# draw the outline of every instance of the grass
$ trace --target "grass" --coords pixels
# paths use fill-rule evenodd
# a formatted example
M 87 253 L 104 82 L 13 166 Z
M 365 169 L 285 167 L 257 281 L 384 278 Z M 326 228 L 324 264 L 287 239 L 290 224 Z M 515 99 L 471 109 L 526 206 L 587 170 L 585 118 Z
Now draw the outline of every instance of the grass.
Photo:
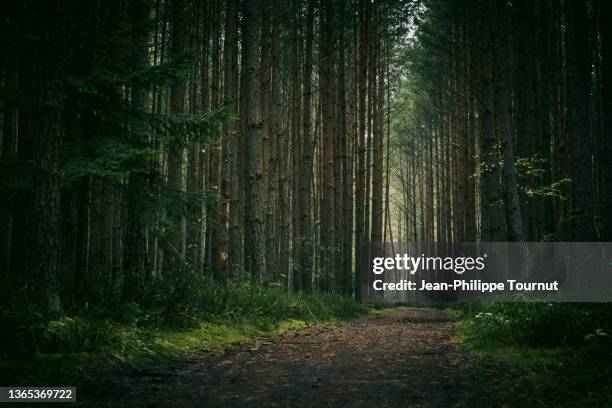
M 82 351 L 24 354 L 10 358 L 0 359 L 0 378 L 2 383 L 14 385 L 51 384 L 59 381 L 59 384 L 79 384 L 91 377 L 106 373 L 115 369 L 138 368 L 171 364 L 187 356 L 248 340 L 254 337 L 267 337 L 294 328 L 304 327 L 307 323 L 301 320 L 289 319 L 280 321 L 275 327 L 265 327 L 255 324 L 245 324 L 234 321 L 200 322 L 196 328 L 186 329 L 136 329 L 122 325 L 113 325 L 111 335 L 114 339 L 110 344 L 102 346 L 96 351 Z
M 467 348 L 489 359 L 493 359 L 523 368 L 526 375 L 520 380 L 541 395 L 547 395 L 546 404 L 560 407 L 593 406 L 612 406 L 612 340 L 610 328 L 612 307 L 604 304 L 550 304 L 542 303 L 488 304 L 461 304 L 458 311 L 464 315 L 459 324 L 459 336 Z
M 257 337 L 268 337 L 286 330 L 324 322 L 337 322 L 370 312 L 369 308 L 350 299 L 330 294 L 290 295 L 278 289 L 218 288 L 213 299 L 203 298 L 198 306 L 190 305 L 172 309 L 180 319 L 168 320 L 168 310 L 126 304 L 123 315 L 115 318 L 94 318 L 83 316 L 65 316 L 59 320 L 42 323 L 38 322 L 16 325 L 4 332 L 1 344 L 4 350 L 0 356 L 0 383 L 14 385 L 75 384 L 95 383 L 95 378 L 120 370 L 172 364 L 191 355 L 207 350 L 212 350 Z

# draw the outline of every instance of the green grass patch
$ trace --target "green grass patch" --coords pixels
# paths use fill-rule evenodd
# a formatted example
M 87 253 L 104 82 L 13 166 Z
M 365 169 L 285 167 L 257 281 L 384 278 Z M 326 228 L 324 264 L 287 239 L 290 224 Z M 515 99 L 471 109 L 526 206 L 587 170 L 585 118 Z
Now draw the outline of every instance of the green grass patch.
M 133 304 L 126 305 L 121 315 L 102 318 L 95 316 L 65 316 L 58 320 L 45 322 L 30 318 L 19 312 L 4 312 L 0 314 L 8 330 L 2 332 L 0 344 L 3 348 L 0 357 L 0 382 L 13 385 L 81 384 L 105 373 L 120 369 L 146 367 L 173 363 L 194 353 L 215 349 L 238 342 L 243 342 L 255 337 L 267 337 L 286 330 L 323 322 L 340 321 L 368 313 L 369 309 L 351 299 L 331 294 L 292 295 L 274 288 L 218 287 L 213 299 L 205 297 L 189 304 L 174 305 L 175 317 L 169 315 L 169 310 L 151 305 L 147 308 Z
M 546 395 L 549 402 L 560 407 L 591 406 L 612 406 L 612 344 L 611 327 L 612 307 L 605 304 L 555 304 L 539 303 L 485 304 L 463 304 L 458 307 L 463 316 L 458 326 L 460 338 L 466 347 L 484 358 L 492 359 L 522 367 L 526 374 L 521 380 L 542 395 Z

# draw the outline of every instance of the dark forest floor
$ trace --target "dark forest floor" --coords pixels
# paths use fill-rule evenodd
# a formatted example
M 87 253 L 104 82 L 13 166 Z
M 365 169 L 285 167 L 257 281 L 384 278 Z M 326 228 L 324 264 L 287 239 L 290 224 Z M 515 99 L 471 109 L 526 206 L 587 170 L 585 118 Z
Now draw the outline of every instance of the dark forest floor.
M 481 358 L 464 350 L 456 340 L 453 317 L 443 311 L 411 308 L 398 308 L 378 315 L 365 317 L 341 324 L 323 325 L 287 331 L 280 335 L 206 352 L 170 367 L 136 371 L 107 379 L 95 386 L 96 392 L 81 389 L 78 395 L 81 406 L 209 407 L 224 406 L 343 406 L 482 407 L 547 406 L 546 397 L 530 388 L 525 380 L 526 374 L 522 368 Z

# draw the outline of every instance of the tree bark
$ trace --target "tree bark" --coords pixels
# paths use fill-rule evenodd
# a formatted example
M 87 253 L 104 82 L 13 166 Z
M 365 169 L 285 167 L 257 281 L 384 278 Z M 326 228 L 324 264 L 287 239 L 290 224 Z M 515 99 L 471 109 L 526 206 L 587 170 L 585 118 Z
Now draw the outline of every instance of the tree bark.
M 63 83 L 65 66 L 64 55 L 64 18 L 58 3 L 48 2 L 36 9 L 36 29 L 38 36 L 37 53 L 39 61 L 36 78 L 38 93 L 35 108 L 36 121 L 33 144 L 33 168 L 31 222 L 29 232 L 31 250 L 29 268 L 33 299 L 52 317 L 58 317 L 61 311 L 61 306 L 58 288 L 58 275 L 61 245 L 60 204 L 61 174 L 61 154 L 63 134 L 63 125 L 62 121 L 64 92 Z
M 164 270 L 167 272 L 176 268 L 176 261 L 184 261 L 185 219 L 182 214 L 170 214 L 173 220 L 174 225 L 172 227 L 167 244 L 173 248 L 164 252 Z M 184 54 L 185 42 L 185 4 L 184 0 L 174 0 L 172 3 L 172 21 L 171 56 L 172 60 L 177 60 Z M 183 173 L 182 169 L 183 155 L 183 148 L 181 143 L 177 141 L 176 145 L 170 147 L 168 154 L 167 171 L 167 184 L 169 189 L 178 193 L 183 190 Z M 185 105 L 185 82 L 181 79 L 177 79 L 172 83 L 170 91 L 170 114 L 183 114 Z
M 506 0 L 497 0 L 496 10 L 497 14 L 498 32 L 496 39 L 495 54 L 495 70 L 496 74 L 495 103 L 498 115 L 498 128 L 501 140 L 504 162 L 502 170 L 502 181 L 508 241 L 524 241 L 521 212 L 521 207 L 519 202 L 516 167 L 514 161 L 514 152 L 513 135 L 511 121 L 511 94 L 509 81 L 510 75 L 511 54 L 508 11 Z
M 125 280 L 123 288 L 123 298 L 127 300 L 139 300 L 143 294 L 145 281 L 145 266 L 147 253 L 146 246 L 146 218 L 145 220 L 147 195 L 146 164 L 143 160 L 139 167 L 131 172 L 128 177 L 127 196 L 127 220 L 124 262 Z M 131 28 L 133 33 L 134 49 L 131 56 L 132 67 L 136 69 L 144 69 L 148 63 L 148 20 L 150 4 L 148 0 L 131 0 L 130 7 Z M 140 85 L 134 85 L 132 89 L 132 105 L 134 109 L 145 111 L 146 94 Z M 147 142 L 144 136 L 144 129 L 140 125 L 135 131 L 132 137 L 134 143 L 144 147 Z
M 601 163 L 602 181 L 602 203 L 601 216 L 602 222 L 601 241 L 612 242 L 612 25 L 603 19 L 603 16 L 609 16 L 612 12 L 612 3 L 608 1 L 600 1 L 600 7 L 601 55 L 602 93 L 602 136 L 601 145 L 602 149 L 600 159 Z
M 302 165 L 300 169 L 300 232 L 299 281 L 300 289 L 305 292 L 310 292 L 312 288 L 313 264 L 313 250 L 312 211 L 311 207 L 312 193 L 314 141 L 312 135 L 312 89 L 314 22 L 314 12 L 315 0 L 307 0 L 306 35 L 305 56 L 303 70 L 303 96 Z
M 356 156 L 357 162 L 355 186 L 355 245 L 354 252 L 356 255 L 354 282 L 355 298 L 359 301 L 361 298 L 361 258 L 359 255 L 362 250 L 362 244 L 365 240 L 365 173 L 366 131 L 367 127 L 366 120 L 366 106 L 367 88 L 368 46 L 369 2 L 365 0 L 359 0 L 358 6 L 359 30 L 359 61 L 357 75 L 358 99 L 358 134 L 356 144 Z
M 349 137 L 347 126 L 346 73 L 346 43 L 345 39 L 346 9 L 346 2 L 343 0 L 339 2 L 339 19 L 338 23 L 340 27 L 339 38 L 338 90 L 339 108 L 339 130 L 341 158 L 341 176 L 342 182 L 341 186 L 342 218 L 342 250 L 340 255 L 340 290 L 342 294 L 349 296 L 352 292 L 352 238 L 353 234 L 352 225 L 352 190 L 353 186 L 352 171 Z
M 214 199 L 208 202 L 206 210 L 206 239 L 205 243 L 208 269 L 212 277 L 220 282 L 226 282 L 227 276 L 221 274 L 225 256 L 221 250 L 223 231 L 223 211 L 221 207 L 222 199 L 220 187 L 221 138 L 216 138 L 208 147 L 208 178 L 207 191 Z M 212 43 L 211 54 L 211 110 L 215 111 L 220 108 L 221 96 L 221 65 L 220 61 L 221 51 L 221 29 L 220 25 L 221 13 L 221 7 L 220 0 L 211 2 L 211 39 Z M 213 128 L 213 137 L 220 136 L 221 131 L 216 124 Z
M 302 98 L 300 78 L 300 61 L 302 48 L 301 29 L 301 15 L 300 0 L 294 0 L 291 2 L 292 18 L 291 47 L 291 67 L 290 71 L 291 81 L 291 136 L 292 142 L 291 159 L 292 163 L 291 167 L 292 171 L 291 184 L 291 210 L 292 252 L 293 256 L 297 257 L 299 250 L 301 234 L 300 233 L 300 202 L 299 198 L 300 190 L 300 181 L 302 154 L 302 127 L 301 123 L 302 117 Z M 293 283 L 291 287 L 299 286 L 299 276 L 298 263 L 294 263 L 291 275 Z
M 260 89 L 258 59 L 258 54 L 255 42 L 258 37 L 258 14 L 261 7 L 261 0 L 253 0 L 244 3 L 244 36 L 243 41 L 244 49 L 245 79 L 244 84 L 246 88 L 243 96 L 246 102 L 246 111 L 248 148 L 247 152 L 248 166 L 248 181 L 246 199 L 247 218 L 246 223 L 246 233 L 245 240 L 246 244 L 245 265 L 254 282 L 261 282 L 263 278 L 263 261 L 262 257 L 264 249 L 263 241 L 264 237 L 264 224 L 262 202 L 262 181 L 263 177 L 262 162 L 262 140 L 261 136 L 262 126 L 260 104 Z
M 590 127 L 590 97 L 591 83 L 587 4 L 585 0 L 568 0 L 566 4 L 567 10 L 566 14 L 567 72 L 567 130 L 569 139 L 570 155 L 570 176 L 572 180 L 572 197 L 571 210 L 574 240 L 588 242 L 594 240 L 593 210 L 592 165 L 593 151 Z
M 322 285 L 321 289 L 325 291 L 333 291 L 335 247 L 334 192 L 334 112 L 333 75 L 334 54 L 332 46 L 333 38 L 333 13 L 332 4 L 324 0 L 320 1 L 321 10 L 320 25 L 320 48 L 319 52 L 320 66 L 319 76 L 322 117 L 322 150 L 323 172 L 321 177 L 323 185 L 320 208 L 321 212 L 321 233 L 320 240 Z
M 233 121 L 224 123 L 223 163 L 224 167 L 223 178 L 223 189 L 225 201 L 225 220 L 224 224 L 228 234 L 228 246 L 226 250 L 229 256 L 228 271 L 229 277 L 233 276 L 241 269 L 242 245 L 239 210 L 240 206 L 239 178 L 239 157 L 238 152 L 239 136 L 237 123 Z M 238 69 L 238 0 L 227 0 L 224 51 L 224 104 L 230 108 L 230 114 L 237 115 L 238 111 Z
M 497 142 L 494 127 L 494 116 L 493 59 L 495 43 L 495 11 L 491 2 L 485 1 L 485 7 L 484 14 L 486 23 L 482 26 L 485 47 L 481 51 L 481 87 L 480 91 L 482 103 L 480 112 L 481 120 L 480 194 L 481 200 L 481 242 L 494 242 L 503 241 L 502 231 L 499 214 L 501 197 L 499 180 L 500 168 L 495 146 Z

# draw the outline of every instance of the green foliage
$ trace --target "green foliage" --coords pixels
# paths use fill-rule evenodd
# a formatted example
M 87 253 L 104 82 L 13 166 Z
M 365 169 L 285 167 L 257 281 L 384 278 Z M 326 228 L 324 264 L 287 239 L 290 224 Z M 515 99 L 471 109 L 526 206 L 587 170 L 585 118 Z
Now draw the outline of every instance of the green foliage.
M 609 385 L 612 377 L 612 309 L 608 304 L 542 303 L 470 304 L 462 306 L 466 319 L 460 323 L 460 332 L 466 345 L 490 358 L 509 360 L 513 363 L 525 366 L 531 374 L 526 380 L 552 397 L 551 402 L 559 401 L 559 406 L 610 406 L 612 391 Z
M 262 330 L 277 328 L 283 321 L 292 320 L 307 322 L 316 322 L 350 318 L 366 312 L 367 308 L 352 299 L 333 294 L 290 294 L 278 287 L 251 286 L 246 284 L 222 285 L 205 276 L 200 276 L 187 269 L 178 268 L 173 279 L 153 279 L 146 289 L 143 300 L 139 303 L 122 301 L 121 291 L 117 289 L 109 292 L 99 291 L 96 297 L 104 300 L 89 304 L 84 309 L 81 304 L 67 305 L 64 317 L 58 320 L 49 320 L 33 306 L 19 301 L 21 291 L 14 291 L 14 296 L 5 298 L 0 304 L 0 324 L 4 329 L 0 338 L 0 355 L 37 352 L 51 353 L 95 352 L 116 342 L 116 327 L 126 327 L 134 330 L 187 329 L 197 329 L 205 321 L 232 322 L 238 326 L 249 325 Z
M 190 327 L 197 324 L 201 320 L 221 319 L 239 322 L 248 322 L 265 327 L 274 326 L 284 319 L 294 319 L 312 322 L 351 318 L 366 311 L 365 307 L 348 298 L 333 294 L 300 294 L 290 295 L 283 288 L 256 286 L 245 284 L 222 285 L 205 277 L 195 277 L 188 273 L 183 273 L 181 277 L 177 277 L 173 283 L 161 283 L 148 291 L 144 304 L 147 318 L 139 317 L 139 322 L 143 324 L 153 324 L 176 327 Z M 155 317 L 151 318 L 153 310 Z M 124 315 L 121 320 L 126 321 Z
M 100 351 L 102 347 L 112 344 L 116 339 L 111 323 L 105 320 L 92 321 L 78 317 L 64 317 L 58 320 L 46 321 L 31 308 L 27 306 L 22 310 L 16 312 L 6 311 L 0 312 L 0 323 L 3 328 L 3 333 L 0 339 L 0 355 L 26 355 L 33 352 L 40 353 L 60 353 L 93 352 Z
M 118 297 L 108 301 L 117 308 L 109 311 L 93 307 L 85 311 L 79 310 L 80 315 L 47 321 L 33 309 L 13 304 L 10 312 L 3 303 L 0 312 L 0 324 L 3 328 L 0 338 L 0 379 L 11 378 L 11 384 L 42 383 L 63 378 L 72 383 L 84 382 L 84 376 L 77 371 L 94 364 L 97 371 L 117 365 L 145 366 L 169 361 L 190 352 L 226 345 L 238 341 L 244 341 L 253 336 L 267 336 L 289 328 L 317 322 L 346 319 L 368 312 L 367 308 L 351 299 L 331 294 L 290 295 L 279 288 L 252 287 L 247 285 L 223 286 L 205 277 L 189 278 L 182 284 L 166 285 L 153 285 L 142 304 L 120 302 Z
M 111 325 L 108 321 L 93 322 L 78 318 L 63 317 L 59 320 L 51 321 L 40 327 L 41 330 L 40 337 L 42 341 L 39 345 L 39 352 L 52 352 L 69 353 L 82 351 L 89 352 L 99 351 L 101 347 L 111 344 L 116 338 Z
M 97 122 L 91 126 L 97 129 L 93 138 L 85 142 L 80 138 L 81 132 L 77 131 L 68 141 L 65 148 L 64 161 L 64 181 L 66 185 L 74 184 L 84 177 L 89 176 L 103 177 L 117 181 L 131 172 L 137 172 L 158 177 L 149 166 L 149 160 L 157 159 L 166 149 L 178 149 L 185 146 L 190 142 L 198 141 L 204 145 L 214 141 L 219 135 L 216 131 L 221 123 L 229 119 L 224 108 L 202 115 L 169 115 L 154 114 L 138 111 L 131 107 L 119 104 L 111 106 L 100 106 Z M 142 142 L 151 139 L 151 142 Z
M 527 157 L 517 157 L 515 161 L 520 185 L 520 192 L 527 200 L 531 200 L 541 198 L 555 198 L 565 200 L 566 198 L 563 194 L 562 190 L 564 186 L 571 182 L 571 179 L 565 178 L 552 182 L 549 184 L 544 183 L 544 178 L 546 174 L 546 168 L 550 166 L 550 162 L 535 154 Z
M 466 323 L 466 333 L 468 341 L 481 343 L 491 342 L 508 346 L 562 347 L 571 346 L 586 346 L 585 336 L 598 330 L 608 333 L 612 331 L 612 308 L 602 304 L 544 303 L 486 303 L 475 307 L 470 318 Z

